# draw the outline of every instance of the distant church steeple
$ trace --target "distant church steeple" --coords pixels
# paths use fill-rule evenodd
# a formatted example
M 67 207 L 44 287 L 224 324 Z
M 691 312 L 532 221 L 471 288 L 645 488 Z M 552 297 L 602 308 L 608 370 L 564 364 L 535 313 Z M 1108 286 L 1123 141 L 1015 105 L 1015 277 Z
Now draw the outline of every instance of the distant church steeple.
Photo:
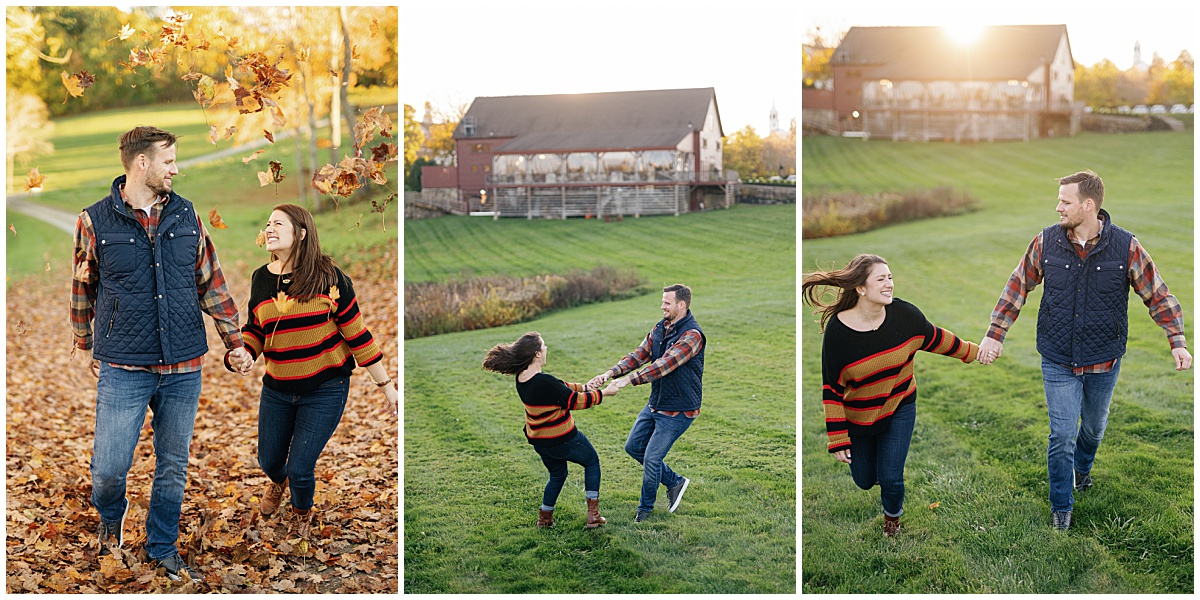
M 1141 56 L 1141 50 L 1140 41 L 1135 41 L 1133 61 L 1132 69 L 1144 71 L 1148 69 L 1149 65 L 1142 61 Z
M 778 113 L 773 102 L 769 115 L 769 134 L 779 130 L 779 124 Z

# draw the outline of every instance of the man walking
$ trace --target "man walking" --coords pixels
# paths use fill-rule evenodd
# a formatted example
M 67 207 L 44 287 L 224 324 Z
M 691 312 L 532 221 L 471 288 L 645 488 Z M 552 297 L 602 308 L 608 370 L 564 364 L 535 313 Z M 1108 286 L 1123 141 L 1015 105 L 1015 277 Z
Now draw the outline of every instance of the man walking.
M 98 532 L 102 555 L 121 547 L 128 508 L 126 481 L 147 407 L 152 411 L 155 470 L 147 517 L 145 552 L 173 579 L 198 575 L 184 564 L 176 548 L 190 446 L 201 387 L 201 364 L 208 349 L 201 311 L 212 316 L 234 367 L 246 371 L 253 362 L 241 343 L 236 305 L 230 296 L 211 240 L 192 204 L 172 191 L 172 177 L 178 174 L 174 134 L 154 127 L 139 126 L 120 136 L 120 152 L 125 174 L 114 179 L 109 195 L 81 212 L 76 225 L 71 317 L 76 349 L 91 352 L 88 368 L 98 378 L 95 435 L 91 468 L 93 489 L 91 499 L 101 518 Z
M 1178 300 L 1170 294 L 1148 253 L 1131 233 L 1115 225 L 1109 213 L 1101 208 L 1104 191 L 1102 179 L 1092 171 L 1083 171 L 1059 179 L 1058 210 L 1060 221 L 1035 236 L 999 298 L 980 352 L 980 363 L 989 364 L 1002 354 L 1004 339 L 1030 292 L 1041 282 L 1045 283 L 1037 321 L 1037 349 L 1042 358 L 1042 370 L 1050 427 L 1047 459 L 1053 528 L 1066 531 L 1070 526 L 1075 491 L 1082 491 L 1094 485 L 1090 472 L 1107 423 L 1109 406 L 1128 340 L 1128 295 L 1131 287 L 1141 297 L 1154 321 L 1163 328 L 1170 344 L 1176 370 L 1190 369 L 1192 358 L 1186 348 L 1182 311 Z
M 690 310 L 691 290 L 686 285 L 676 284 L 664 288 L 661 308 L 665 318 L 656 324 L 639 347 L 606 372 L 592 379 L 589 385 L 594 388 L 611 378 L 620 377 L 648 363 L 646 367 L 622 382 L 621 386 L 631 383 L 636 386 L 648 383 L 652 385 L 648 403 L 639 414 L 625 443 L 625 451 L 643 466 L 643 482 L 640 502 L 635 517 L 635 523 L 645 520 L 653 509 L 659 485 L 667 486 L 668 511 L 673 513 L 677 509 L 690 480 L 678 474 L 663 462 L 672 445 L 690 426 L 701 410 L 705 336 Z

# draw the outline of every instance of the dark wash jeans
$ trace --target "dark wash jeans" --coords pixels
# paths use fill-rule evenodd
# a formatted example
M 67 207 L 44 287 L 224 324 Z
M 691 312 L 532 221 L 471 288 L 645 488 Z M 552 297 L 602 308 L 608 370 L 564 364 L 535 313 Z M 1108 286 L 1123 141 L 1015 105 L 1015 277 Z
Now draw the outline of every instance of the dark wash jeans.
M 913 402 L 898 408 L 891 418 L 890 426 L 884 431 L 872 436 L 851 436 L 851 473 L 856 485 L 865 490 L 870 490 L 878 481 L 884 513 L 888 516 L 897 517 L 903 514 L 903 504 L 905 489 L 903 472 L 915 424 L 917 405 Z
M 263 386 L 260 399 L 258 430 L 258 456 L 261 468 L 273 482 L 280 483 L 288 477 L 291 494 L 291 503 L 296 509 L 306 510 L 312 507 L 315 488 L 315 462 L 336 429 L 344 410 L 349 390 L 349 377 L 339 377 L 326 382 L 312 391 L 298 394 L 282 392 Z
M 598 455 L 587 437 L 578 429 L 574 439 L 568 442 L 552 446 L 532 446 L 541 458 L 549 473 L 549 479 L 544 489 L 543 506 L 554 507 L 565 483 L 568 473 L 568 463 L 572 462 L 584 466 L 584 485 L 585 493 L 592 493 L 598 497 L 601 478 L 601 469 Z

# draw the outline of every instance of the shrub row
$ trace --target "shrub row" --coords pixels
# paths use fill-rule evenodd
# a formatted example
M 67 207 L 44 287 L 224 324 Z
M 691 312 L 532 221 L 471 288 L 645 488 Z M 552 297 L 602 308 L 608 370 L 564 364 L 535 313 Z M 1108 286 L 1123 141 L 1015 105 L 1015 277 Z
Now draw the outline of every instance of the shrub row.
M 965 192 L 946 187 L 912 190 L 901 193 L 886 193 L 866 195 L 852 192 L 805 194 L 802 201 L 802 239 L 810 239 L 829 237 L 869 231 L 886 225 L 933 217 L 957 215 L 975 211 L 980 208 L 978 201 Z
M 523 278 L 496 276 L 440 283 L 417 283 L 405 285 L 404 312 L 404 338 L 409 339 L 446 333 L 495 327 L 526 321 L 547 311 L 600 301 L 626 298 L 642 294 L 641 282 L 636 272 L 619 270 L 613 267 L 600 266 L 589 271 L 575 270 L 563 275 L 554 274 Z

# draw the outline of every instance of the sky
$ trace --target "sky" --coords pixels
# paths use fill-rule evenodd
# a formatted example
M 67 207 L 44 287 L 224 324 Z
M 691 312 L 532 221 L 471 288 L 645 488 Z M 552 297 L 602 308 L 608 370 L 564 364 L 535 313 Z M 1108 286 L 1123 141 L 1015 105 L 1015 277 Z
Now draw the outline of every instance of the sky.
M 782 130 L 800 116 L 800 43 L 796 3 L 721 2 L 708 5 L 698 2 L 543 2 L 520 1 L 479 3 L 460 0 L 404 4 L 401 11 L 401 59 L 400 92 L 402 102 L 413 106 L 421 120 L 426 100 L 438 108 L 470 103 L 474 97 L 714 87 L 724 132 L 728 136 L 750 124 L 760 136 L 768 134 L 769 113 L 774 102 Z
M 812 27 L 820 25 L 823 35 L 833 37 L 853 26 L 896 26 L 935 25 L 960 26 L 1038 24 L 1065 24 L 1075 64 L 1089 67 L 1108 58 L 1121 70 L 1132 67 L 1134 44 L 1140 41 L 1142 60 L 1148 65 L 1156 52 L 1168 63 L 1178 58 L 1181 50 L 1186 49 L 1195 57 L 1197 49 L 1197 25 L 1194 9 L 1182 2 L 1146 2 L 1142 0 L 1129 0 L 1119 3 L 1045 1 L 1039 2 L 1024 1 L 948 4 L 924 0 L 913 2 L 830 2 L 806 4 L 802 11 L 800 32 L 806 38 Z

